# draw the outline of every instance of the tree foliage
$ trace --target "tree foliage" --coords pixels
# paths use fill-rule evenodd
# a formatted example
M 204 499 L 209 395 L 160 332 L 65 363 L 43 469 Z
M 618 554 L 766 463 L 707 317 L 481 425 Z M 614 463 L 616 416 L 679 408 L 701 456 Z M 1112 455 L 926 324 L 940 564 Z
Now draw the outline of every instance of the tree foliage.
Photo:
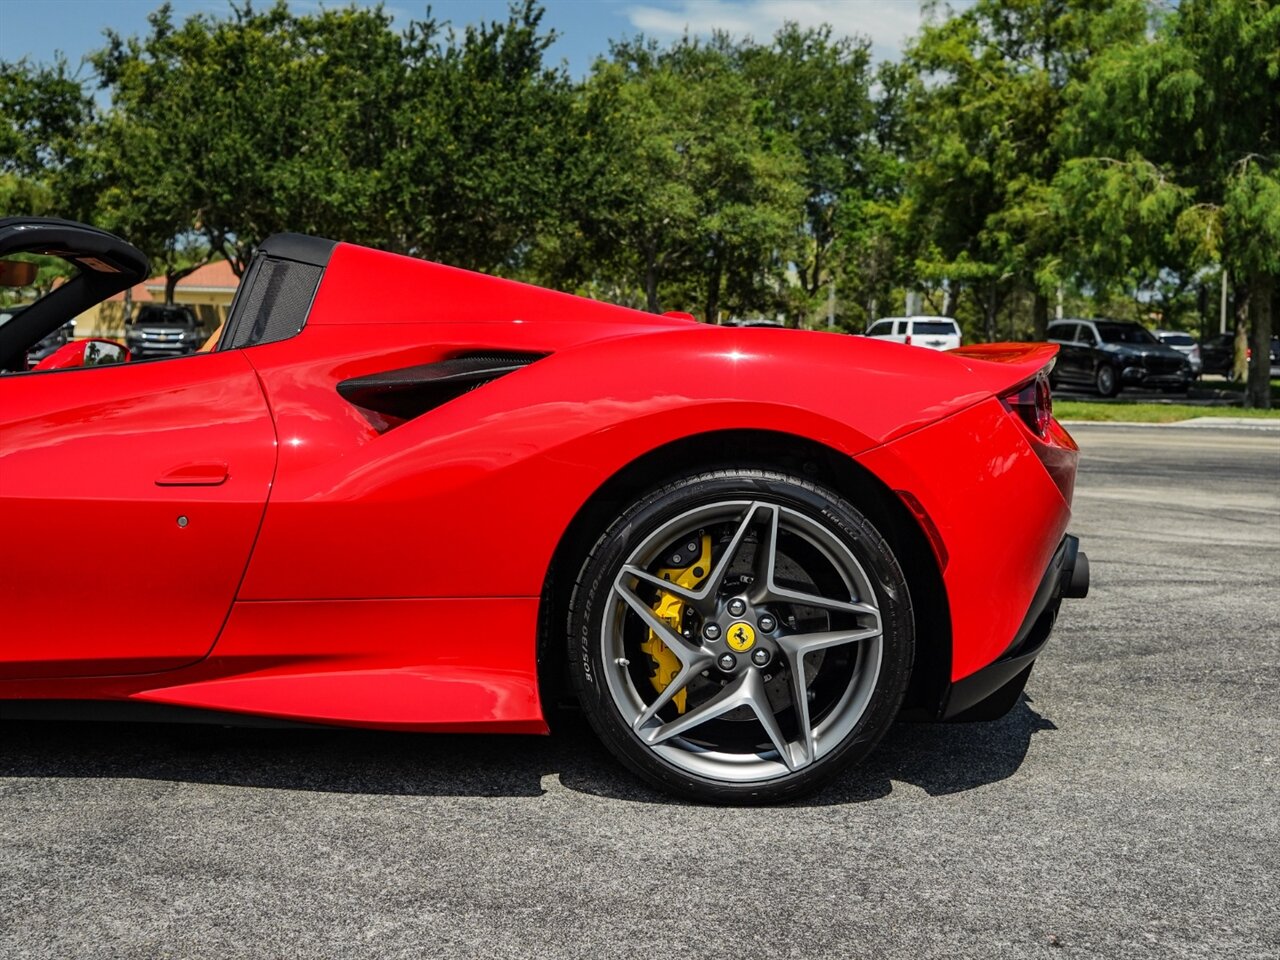
M 1147 22 L 1141 3 L 1111 0 L 980 0 L 963 12 L 926 25 L 907 51 L 917 76 L 907 105 L 913 145 L 907 176 L 911 233 L 917 239 L 916 274 L 924 283 L 966 284 L 987 301 L 989 319 L 1000 296 L 1016 285 L 1034 294 L 1034 336 L 1044 338 L 1047 298 L 1065 278 L 1062 250 L 1065 226 L 1058 216 L 1054 180 L 1064 160 L 1056 134 L 1062 121 L 1067 87 L 1085 73 L 1098 50 L 1140 35 Z
M 616 45 L 610 60 L 600 60 L 577 97 L 575 116 L 580 148 L 575 154 L 567 204 L 577 243 L 566 248 L 586 280 L 603 270 L 639 291 L 648 310 L 695 304 L 714 321 L 726 307 L 730 313 L 775 307 L 783 257 L 797 231 L 802 200 L 799 154 L 793 142 L 757 125 L 751 84 L 734 66 L 723 40 L 708 46 L 687 40 L 661 52 L 642 43 Z
M 93 104 L 81 81 L 70 73 L 66 60 L 60 57 L 48 67 L 21 60 L 14 63 L 0 61 L 0 212 L 41 215 L 59 212 L 65 215 L 86 214 L 90 209 L 84 196 L 70 187 L 63 175 L 77 162 L 84 130 L 93 116 Z

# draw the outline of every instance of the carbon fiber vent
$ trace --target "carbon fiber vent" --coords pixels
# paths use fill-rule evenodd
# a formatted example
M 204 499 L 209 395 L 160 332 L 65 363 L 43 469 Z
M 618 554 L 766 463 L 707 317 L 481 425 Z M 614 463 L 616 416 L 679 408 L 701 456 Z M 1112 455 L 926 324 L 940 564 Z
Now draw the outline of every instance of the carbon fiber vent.
M 294 234 L 276 234 L 261 244 L 243 279 L 231 308 L 227 330 L 219 349 L 234 349 L 288 339 L 302 330 L 321 278 L 336 244 L 331 240 Z
M 242 313 L 238 314 L 228 347 L 233 349 L 288 339 L 301 331 L 323 272 L 322 267 L 265 257 L 259 260 L 251 274 L 251 283 Z
M 545 354 L 538 353 L 485 351 L 460 355 L 446 360 L 354 378 L 338 383 L 337 390 L 343 398 L 360 407 L 403 421 L 419 416 L 487 383 L 541 359 Z

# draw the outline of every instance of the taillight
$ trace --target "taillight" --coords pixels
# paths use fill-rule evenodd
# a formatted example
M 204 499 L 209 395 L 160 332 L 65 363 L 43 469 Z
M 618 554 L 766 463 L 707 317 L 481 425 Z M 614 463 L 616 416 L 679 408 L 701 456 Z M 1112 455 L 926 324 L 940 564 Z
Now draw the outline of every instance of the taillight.
M 1047 370 L 1042 370 L 1033 379 L 1018 386 L 1002 396 L 1002 402 L 1025 423 L 1028 428 L 1038 437 L 1042 439 L 1047 438 L 1052 421 L 1052 402 Z
M 906 334 L 904 342 L 905 345 L 911 345 L 912 341 L 912 334 Z

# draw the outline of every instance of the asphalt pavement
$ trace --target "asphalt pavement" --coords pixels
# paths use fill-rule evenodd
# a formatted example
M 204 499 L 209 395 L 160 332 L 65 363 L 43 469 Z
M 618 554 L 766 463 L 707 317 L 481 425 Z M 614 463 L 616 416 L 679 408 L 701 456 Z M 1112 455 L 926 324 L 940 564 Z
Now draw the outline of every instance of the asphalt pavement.
M 898 726 L 870 761 L 809 802 L 784 808 L 731 810 L 675 803 L 636 784 L 574 723 L 551 738 L 429 737 L 350 732 L 0 721 L 0 958 L 321 957 L 951 958 L 956 957 L 1280 957 L 1280 433 L 1255 431 L 1074 426 L 1083 454 L 1074 527 L 1092 561 L 1092 595 L 1068 603 L 1019 707 L 997 723 Z

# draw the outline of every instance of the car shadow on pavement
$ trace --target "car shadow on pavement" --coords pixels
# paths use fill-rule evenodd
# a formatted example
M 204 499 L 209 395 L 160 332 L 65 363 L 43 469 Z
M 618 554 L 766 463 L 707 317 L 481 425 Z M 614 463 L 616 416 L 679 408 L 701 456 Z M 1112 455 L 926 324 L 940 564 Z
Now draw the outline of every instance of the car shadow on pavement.
M 641 783 L 604 751 L 579 714 L 561 716 L 551 737 L 428 735 L 318 728 L 272 729 L 174 724 L 0 720 L 0 778 L 135 779 L 352 794 L 418 796 L 535 797 L 561 789 L 631 802 L 678 803 Z M 802 804 L 826 805 L 871 801 L 890 794 L 892 781 L 913 783 L 932 795 L 948 794 L 1006 779 L 1020 767 L 1036 731 L 1056 728 L 1032 709 L 1025 697 L 1006 717 L 994 722 L 955 725 L 899 724 L 893 728 L 869 759 Z

